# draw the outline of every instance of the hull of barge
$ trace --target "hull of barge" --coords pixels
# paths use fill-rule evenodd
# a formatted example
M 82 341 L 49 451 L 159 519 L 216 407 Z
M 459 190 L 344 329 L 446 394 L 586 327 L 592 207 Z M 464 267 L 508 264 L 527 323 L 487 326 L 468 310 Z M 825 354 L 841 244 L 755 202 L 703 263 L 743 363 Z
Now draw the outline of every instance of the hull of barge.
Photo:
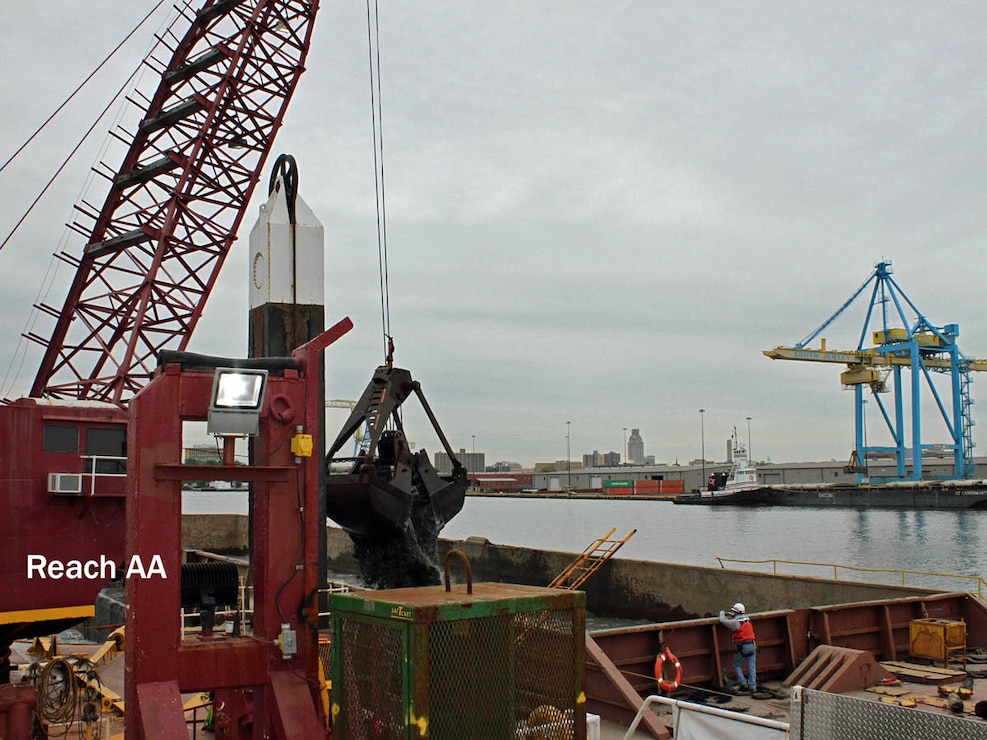
M 877 485 L 813 485 L 767 486 L 735 493 L 727 492 L 681 494 L 673 501 L 678 504 L 717 506 L 768 506 L 874 508 L 913 510 L 950 510 L 987 509 L 987 484 L 976 482 L 930 482 Z
M 962 482 L 930 482 L 875 485 L 781 486 L 766 487 L 768 505 L 780 506 L 826 507 L 831 506 L 857 508 L 886 508 L 916 510 L 955 510 L 987 508 L 987 485 L 979 481 L 974 483 Z

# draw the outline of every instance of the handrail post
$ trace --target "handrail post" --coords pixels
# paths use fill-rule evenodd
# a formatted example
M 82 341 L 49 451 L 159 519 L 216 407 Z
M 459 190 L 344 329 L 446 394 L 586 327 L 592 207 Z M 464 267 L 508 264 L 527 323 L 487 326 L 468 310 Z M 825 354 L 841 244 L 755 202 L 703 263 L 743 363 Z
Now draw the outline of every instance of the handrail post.
M 949 578 L 953 579 L 976 580 L 976 589 L 964 585 L 964 591 L 982 598 L 987 591 L 987 579 L 978 575 L 934 572 L 895 568 L 868 568 L 836 563 L 829 563 L 789 560 L 775 558 L 760 560 L 725 558 L 716 556 L 721 568 L 727 568 L 726 563 L 747 564 L 761 564 L 770 563 L 772 567 L 772 573 L 776 575 L 780 573 L 779 564 L 785 565 L 808 566 L 823 568 L 832 568 L 832 577 L 836 580 L 840 579 L 839 571 L 842 569 L 857 573 L 881 574 L 882 576 L 899 575 L 901 587 L 908 587 L 907 575 L 925 576 L 945 579 Z M 881 583 L 885 582 L 882 577 Z

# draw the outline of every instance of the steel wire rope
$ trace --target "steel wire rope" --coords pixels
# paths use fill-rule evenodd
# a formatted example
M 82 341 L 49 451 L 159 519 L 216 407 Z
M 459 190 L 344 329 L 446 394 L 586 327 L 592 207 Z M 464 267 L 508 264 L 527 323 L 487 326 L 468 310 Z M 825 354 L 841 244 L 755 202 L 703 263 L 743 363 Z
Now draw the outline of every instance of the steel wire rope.
M 50 724 L 65 724 L 73 721 L 75 717 L 79 693 L 71 665 L 65 657 L 55 657 L 46 663 L 37 678 L 38 712 L 44 721 Z
M 0 245 L 0 251 L 4 248 L 33 210 L 37 204 L 91 134 L 110 108 L 119 98 L 128 87 L 137 75 L 141 68 L 139 67 L 131 74 L 107 104 L 67 156 L 8 234 Z M 16 158 L 44 128 L 74 97 L 137 31 L 141 28 L 151 15 L 162 5 L 164 0 L 160 1 L 96 68 L 70 95 L 29 138 L 0 168 L 0 172 Z
M 135 79 L 140 79 L 156 44 L 151 44 L 141 63 L 124 82 L 43 188 L 0 245 L 1 251 L 16 233 L 44 195 L 106 114 L 126 90 L 136 86 Z M 24 335 L 33 330 L 41 313 L 35 308 L 29 314 L 0 384 L 0 403 L 4 402 L 6 395 L 12 388 L 26 360 L 27 354 Z M 1 173 L 61 111 L 73 98 L 147 21 L 163 4 L 165 0 L 159 0 L 158 4 L 142 19 L 98 66 L 0 168 Z M 62 251 L 67 241 L 67 228 L 63 233 L 58 246 L 50 259 L 35 299 L 35 307 L 46 300 L 54 284 L 59 264 L 58 253 Z M 85 183 L 82 188 L 76 202 L 80 201 L 91 184 L 95 170 L 91 168 Z M 96 159 L 100 161 L 107 152 L 110 138 L 108 134 Z M 159 26 L 169 30 L 179 20 L 175 17 Z M 118 125 L 122 115 L 122 107 L 117 113 L 115 121 Z
M 17 157 L 75 97 L 92 79 L 116 54 L 163 4 L 165 0 L 160 0 L 127 35 L 97 66 L 48 117 L 29 137 L 0 167 L 1 174 Z
M 136 71 L 127 80 L 110 100 L 90 127 L 76 144 L 8 234 L 0 245 L 0 251 L 9 242 L 54 182 L 88 138 L 110 108 L 119 98 L 135 77 Z M 67 240 L 63 237 L 60 241 L 58 248 L 51 258 L 37 295 L 36 304 L 43 302 L 54 284 L 54 277 L 58 267 L 57 253 L 61 250 Z M 23 344 L 23 334 L 33 329 L 40 314 L 35 309 L 29 316 L 19 341 L 0 387 L 0 398 L 7 392 L 10 375 L 19 350 Z M 26 351 L 22 356 L 16 372 L 21 371 L 26 355 Z
M 378 263 L 381 300 L 382 339 L 384 347 L 385 359 L 390 363 L 392 352 L 389 307 L 389 281 L 387 247 L 385 189 L 383 153 L 383 134 L 381 101 L 379 11 L 376 0 L 373 0 L 373 13 L 371 13 L 371 0 L 367 0 L 368 55 L 369 61 L 372 128 L 373 132 L 375 189 L 378 249 Z
M 81 722 L 84 726 L 85 737 L 96 740 L 102 736 L 99 721 L 102 710 L 102 682 L 94 664 L 89 658 L 81 656 L 56 656 L 46 663 L 36 677 L 35 684 L 38 694 L 37 719 L 47 724 L 44 737 L 67 737 L 72 733 L 83 733 L 82 729 L 75 730 L 76 724 Z M 52 724 L 62 726 L 60 734 L 53 734 Z
M 690 689 L 694 691 L 699 691 L 714 696 L 730 699 L 735 698 L 735 695 L 722 691 L 706 687 L 688 684 L 683 682 L 679 682 L 679 689 Z M 641 674 L 621 667 L 620 672 L 626 677 L 630 677 L 640 679 L 645 679 L 651 681 L 655 680 L 653 674 Z
M 126 90 L 136 75 L 136 70 L 124 83 L 103 109 L 99 115 L 68 154 L 8 234 L 0 245 L 0 251 L 4 248 L 22 225 L 54 182 L 85 142 L 108 111 Z M 46 280 L 51 275 L 52 281 L 46 284 L 43 280 L 39 293 L 39 300 L 43 300 L 53 283 L 52 265 L 56 259 L 53 255 L 46 273 Z M 32 329 L 37 319 L 37 312 L 33 310 L 25 327 L 25 332 Z M 16 354 L 16 350 L 4 378 L 4 385 L 6 385 Z M 18 372 L 24 363 L 22 359 Z M 22 344 L 19 339 L 18 348 Z
M 128 78 L 75 145 L 56 170 L 33 201 L 8 234 L 0 245 L 0 251 L 4 248 L 54 182 L 88 138 L 110 108 L 119 98 L 136 75 L 136 70 Z

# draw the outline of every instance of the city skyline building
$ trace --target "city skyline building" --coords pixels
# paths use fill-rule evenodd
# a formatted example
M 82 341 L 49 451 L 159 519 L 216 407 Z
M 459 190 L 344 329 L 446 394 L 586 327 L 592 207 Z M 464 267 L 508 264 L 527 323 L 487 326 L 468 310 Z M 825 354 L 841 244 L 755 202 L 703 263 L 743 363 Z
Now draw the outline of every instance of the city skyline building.
M 644 464 L 644 441 L 639 428 L 632 428 L 631 433 L 627 443 L 627 458 L 629 463 L 639 465 Z
M 582 454 L 582 468 L 614 467 L 621 465 L 621 454 L 616 452 L 611 451 L 606 453 L 601 453 L 595 449 L 591 454 Z
M 456 457 L 466 470 L 467 473 L 481 473 L 486 472 L 485 465 L 485 452 L 469 452 L 464 448 L 460 448 L 455 455 Z M 433 463 L 437 472 L 442 475 L 450 475 L 452 472 L 452 463 L 450 457 L 443 449 L 435 453 Z

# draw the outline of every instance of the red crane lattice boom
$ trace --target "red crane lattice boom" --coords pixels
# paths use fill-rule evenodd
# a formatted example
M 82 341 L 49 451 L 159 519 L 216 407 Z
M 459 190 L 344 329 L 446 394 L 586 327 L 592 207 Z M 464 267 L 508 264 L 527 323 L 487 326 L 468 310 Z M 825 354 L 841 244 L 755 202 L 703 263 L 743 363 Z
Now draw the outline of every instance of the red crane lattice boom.
M 173 56 L 160 72 L 160 80 L 100 210 L 84 202 L 76 207 L 82 218 L 70 225 L 89 240 L 81 257 L 61 252 L 58 256 L 76 267 L 76 274 L 62 310 L 42 304 L 36 308 L 58 319 L 49 339 L 32 332 L 24 335 L 47 348 L 29 395 L 100 400 L 122 405 L 150 379 L 160 349 L 185 349 L 225 260 L 304 67 L 319 0 L 206 0 L 183 37 L 164 35 L 157 48 L 170 50 Z

